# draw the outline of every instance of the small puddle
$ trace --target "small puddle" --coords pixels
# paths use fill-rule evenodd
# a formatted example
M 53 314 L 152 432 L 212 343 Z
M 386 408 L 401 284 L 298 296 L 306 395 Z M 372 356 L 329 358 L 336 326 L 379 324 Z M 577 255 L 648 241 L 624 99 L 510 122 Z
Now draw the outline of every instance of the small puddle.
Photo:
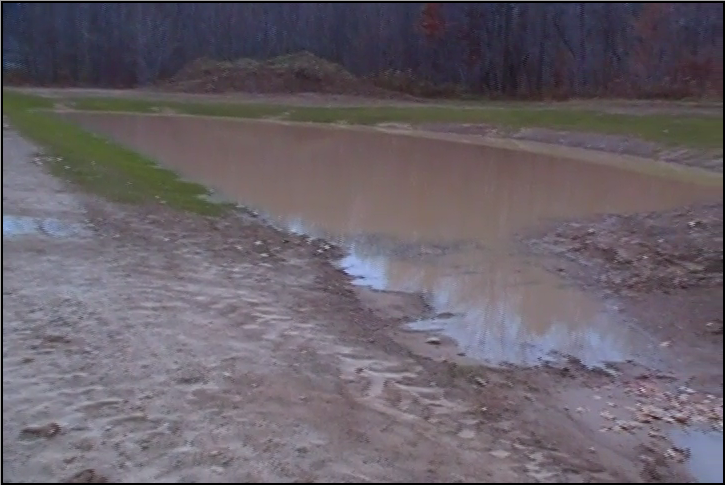
M 514 252 L 512 236 L 553 219 L 571 219 L 605 212 L 622 213 L 670 209 L 691 203 L 720 200 L 722 189 L 628 171 L 623 168 L 469 144 L 392 134 L 374 130 L 340 129 L 227 119 L 76 112 L 63 115 L 87 128 L 133 148 L 269 218 L 279 226 L 336 242 L 349 252 L 340 264 L 359 284 L 381 289 L 423 293 L 438 313 L 451 313 L 451 319 L 411 323 L 412 330 L 438 330 L 454 339 L 466 354 L 492 362 L 532 363 L 557 353 L 574 355 L 588 364 L 643 356 L 644 342 L 650 338 L 616 320 L 614 311 Z
M 677 429 L 671 433 L 671 438 L 678 447 L 688 450 L 690 454 L 687 460 L 688 469 L 698 483 L 724 484 L 724 433 L 719 431 L 705 431 L 697 429 Z
M 57 219 L 7 215 L 3 214 L 2 219 L 2 231 L 3 237 L 12 237 L 32 235 L 41 235 L 60 238 L 74 236 L 84 231 L 83 225 L 71 224 Z

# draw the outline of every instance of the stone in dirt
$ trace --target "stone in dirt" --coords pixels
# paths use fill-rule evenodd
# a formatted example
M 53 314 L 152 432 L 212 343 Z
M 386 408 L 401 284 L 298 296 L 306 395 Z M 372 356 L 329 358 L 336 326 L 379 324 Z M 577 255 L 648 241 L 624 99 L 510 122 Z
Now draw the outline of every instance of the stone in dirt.
M 86 469 L 77 473 L 69 478 L 64 482 L 68 484 L 98 484 L 107 483 L 108 479 L 104 476 L 99 474 L 93 469 Z
M 30 426 L 26 427 L 21 430 L 21 437 L 34 437 L 51 438 L 57 435 L 61 431 L 61 427 L 56 423 L 52 422 L 44 425 L 34 426 Z
M 512 454 L 511 453 L 503 450 L 497 450 L 493 451 L 490 451 L 490 455 L 491 455 L 499 459 L 503 459 L 508 457 Z

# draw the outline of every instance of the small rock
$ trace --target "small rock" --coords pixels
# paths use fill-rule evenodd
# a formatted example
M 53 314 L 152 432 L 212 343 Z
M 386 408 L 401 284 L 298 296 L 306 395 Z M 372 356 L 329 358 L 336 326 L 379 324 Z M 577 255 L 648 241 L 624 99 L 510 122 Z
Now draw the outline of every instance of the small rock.
M 663 410 L 657 407 L 646 405 L 641 408 L 640 413 L 653 419 L 658 419 L 663 420 L 666 414 Z
M 440 338 L 436 337 L 428 337 L 425 342 L 428 344 L 435 345 L 440 345 L 441 343 L 441 342 Z
M 554 473 L 545 471 L 529 471 L 527 474 L 533 478 L 538 482 L 546 482 L 555 475 Z
M 61 431 L 61 427 L 55 422 L 40 426 L 30 426 L 23 428 L 21 432 L 21 436 L 32 436 L 45 438 L 49 438 L 53 437 Z
M 665 451 L 665 457 L 671 459 L 675 460 L 677 462 L 684 462 L 690 455 L 690 451 L 686 449 L 682 449 L 677 447 L 672 447 Z
M 535 452 L 537 453 L 533 453 L 528 456 L 531 460 L 537 463 L 543 462 L 545 460 L 544 453 L 540 452 Z
M 669 347 L 671 344 L 671 342 L 669 341 L 665 341 L 660 343 L 660 347 Z
M 687 414 L 683 413 L 676 413 L 672 415 L 672 418 L 676 421 L 683 424 L 687 423 L 689 421 L 689 417 Z
M 606 411 L 604 411 L 600 413 L 601 414 L 599 415 L 607 420 L 615 420 L 615 416 L 612 414 Z
M 634 429 L 638 428 L 642 425 L 640 423 L 633 421 L 616 420 L 615 426 L 620 430 L 625 431 L 630 431 Z
M 647 455 L 643 454 L 639 456 L 639 460 L 644 463 L 649 464 L 653 463 L 654 461 L 654 459 Z
M 474 431 L 469 429 L 465 429 L 463 430 L 457 434 L 460 438 L 470 440 L 468 439 L 473 439 L 476 435 Z
M 495 457 L 499 459 L 504 459 L 512 454 L 508 452 L 503 450 L 496 450 L 494 451 L 490 451 L 490 454 Z
M 82 471 L 81 471 L 65 481 L 65 483 L 74 484 L 94 484 L 107 483 L 109 479 L 97 473 L 92 469 L 87 469 Z

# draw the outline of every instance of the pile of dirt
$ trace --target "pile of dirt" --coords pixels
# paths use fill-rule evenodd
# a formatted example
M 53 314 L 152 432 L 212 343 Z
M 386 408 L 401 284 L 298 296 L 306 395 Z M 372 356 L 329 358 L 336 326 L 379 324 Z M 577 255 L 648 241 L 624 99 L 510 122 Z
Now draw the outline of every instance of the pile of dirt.
M 569 222 L 558 226 L 546 234 L 527 241 L 537 252 L 555 253 L 570 261 L 595 271 L 578 273 L 592 275 L 602 287 L 615 292 L 636 293 L 655 291 L 668 292 L 673 290 L 722 285 L 724 276 L 724 207 L 721 203 L 702 206 L 696 206 L 669 212 L 632 215 L 611 215 L 587 221 Z
M 339 65 L 320 58 L 310 53 L 303 52 L 277 57 L 264 61 L 259 61 L 245 58 L 232 62 L 198 59 L 188 64 L 161 87 L 166 90 L 193 93 L 225 93 L 236 92 L 259 93 L 291 93 L 310 92 L 332 94 L 344 94 L 392 97 L 393 93 L 375 86 L 371 83 L 358 78 Z
M 28 74 L 24 69 L 11 68 L 9 69 L 3 69 L 2 74 L 2 82 L 3 86 L 30 86 L 32 83 Z

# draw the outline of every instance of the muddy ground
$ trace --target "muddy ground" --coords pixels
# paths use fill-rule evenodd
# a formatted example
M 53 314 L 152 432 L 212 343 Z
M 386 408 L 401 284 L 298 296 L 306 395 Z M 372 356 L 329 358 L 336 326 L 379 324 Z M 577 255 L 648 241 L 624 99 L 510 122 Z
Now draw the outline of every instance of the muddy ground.
M 724 240 L 724 207 L 722 202 L 684 208 L 673 211 L 632 215 L 605 215 L 584 221 L 566 222 L 526 236 L 523 242 L 534 252 L 545 257 L 550 270 L 557 272 L 583 286 L 604 294 L 620 303 L 623 311 L 660 340 L 660 345 L 672 351 L 674 365 L 670 371 L 689 378 L 691 382 L 723 396 Z
M 723 421 L 722 392 L 693 384 L 681 374 L 648 370 L 634 364 L 617 366 L 617 371 L 587 370 L 574 361 L 539 369 L 488 369 L 457 355 L 453 344 L 402 330 L 401 323 L 430 314 L 419 296 L 357 289 L 333 264 L 339 253 L 325 243 L 281 233 L 243 212 L 219 220 L 181 214 L 161 205 L 144 207 L 119 206 L 76 191 L 70 184 L 46 174 L 35 148 L 10 129 L 3 129 L 3 482 L 116 481 L 268 482 L 272 481 L 317 482 L 616 482 L 689 480 L 683 453 L 663 437 L 673 420 L 716 426 Z M 8 216 L 46 218 L 45 224 L 14 224 Z

